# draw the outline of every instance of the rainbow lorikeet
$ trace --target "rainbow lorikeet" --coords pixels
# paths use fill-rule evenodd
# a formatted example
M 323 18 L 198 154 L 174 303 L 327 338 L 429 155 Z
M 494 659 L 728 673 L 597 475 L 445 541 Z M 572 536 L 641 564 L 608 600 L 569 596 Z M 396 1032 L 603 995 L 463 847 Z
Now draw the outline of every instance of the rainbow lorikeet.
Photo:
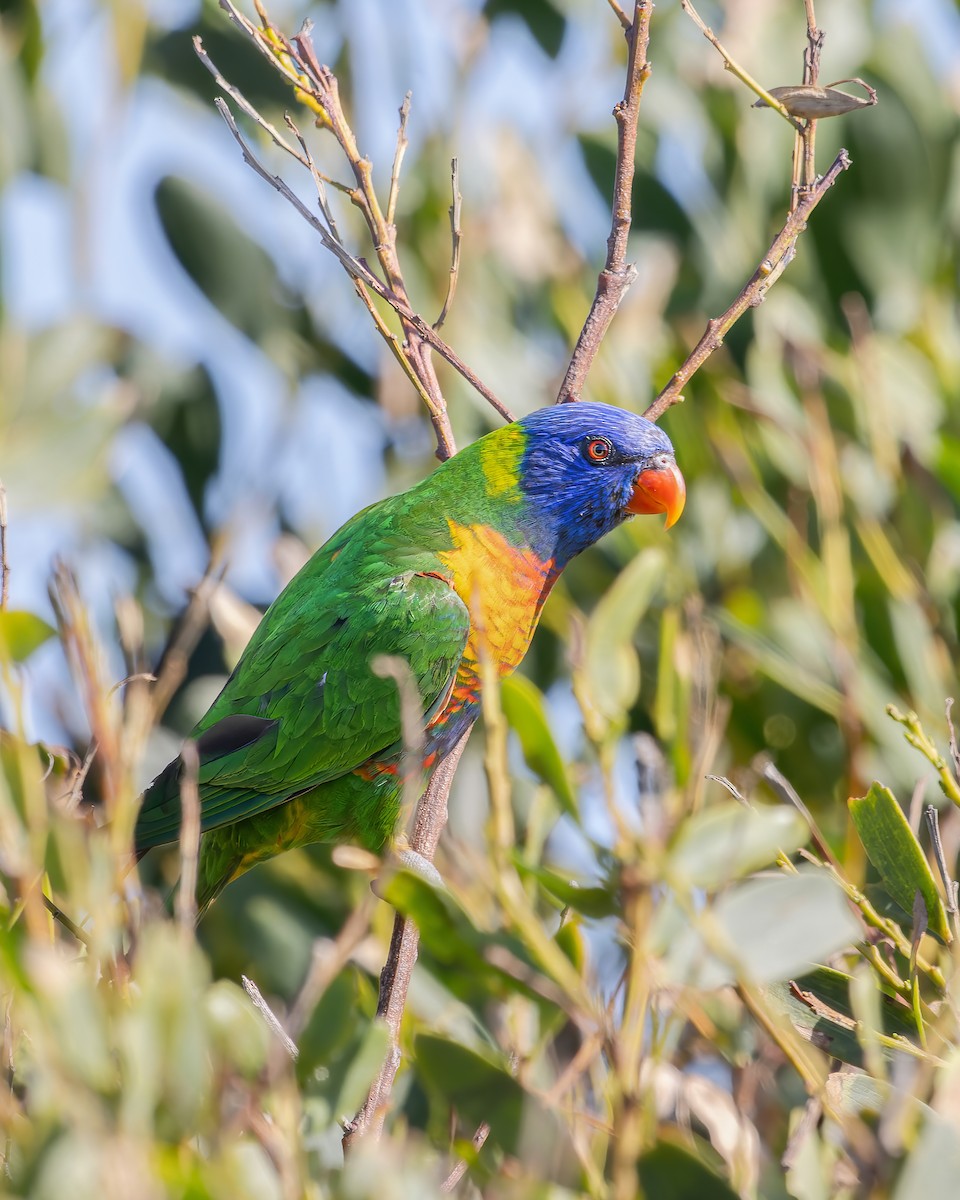
M 380 853 L 391 837 L 401 807 L 403 749 L 398 686 L 370 669 L 377 655 L 399 656 L 408 662 L 425 714 L 422 765 L 425 779 L 479 714 L 481 639 L 501 675 L 512 671 L 525 655 L 549 591 L 567 562 L 633 513 L 665 513 L 671 526 L 682 512 L 686 490 L 668 437 L 658 426 L 634 414 L 602 404 L 581 402 L 540 409 L 477 440 L 408 491 L 373 504 L 352 518 L 318 550 L 267 611 L 224 688 L 190 735 L 198 750 L 202 833 L 197 896 L 201 911 L 228 882 L 251 866 L 286 849 L 314 842 L 353 842 Z M 175 759 L 146 790 L 134 837 L 138 854 L 179 837 L 181 759 Z

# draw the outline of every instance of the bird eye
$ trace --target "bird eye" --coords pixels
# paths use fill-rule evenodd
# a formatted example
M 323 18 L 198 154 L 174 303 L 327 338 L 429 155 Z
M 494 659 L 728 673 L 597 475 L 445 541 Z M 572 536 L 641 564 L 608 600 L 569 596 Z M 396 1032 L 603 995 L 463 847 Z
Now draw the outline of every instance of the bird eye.
M 584 451 L 586 457 L 591 463 L 599 464 L 609 460 L 613 453 L 613 446 L 607 439 L 600 437 L 595 437 L 587 440 L 585 444 Z

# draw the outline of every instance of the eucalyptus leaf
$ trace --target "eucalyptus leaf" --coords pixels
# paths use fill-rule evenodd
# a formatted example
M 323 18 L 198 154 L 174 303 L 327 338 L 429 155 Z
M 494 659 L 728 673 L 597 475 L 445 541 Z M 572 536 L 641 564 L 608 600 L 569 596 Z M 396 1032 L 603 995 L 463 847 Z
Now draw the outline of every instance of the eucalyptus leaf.
M 779 853 L 791 855 L 809 840 L 809 831 L 805 821 L 793 808 L 766 806 L 752 808 L 731 801 L 713 806 L 686 821 L 669 852 L 665 873 L 676 886 L 714 891 L 727 883 L 773 862 Z
M 907 912 L 913 912 L 916 893 L 920 891 L 926 911 L 927 929 L 943 942 L 950 942 L 951 936 L 944 906 L 925 855 L 899 804 L 889 789 L 874 781 L 865 797 L 849 799 L 849 808 L 854 825 L 870 860 L 879 873 L 885 886 L 896 903 Z
M 605 886 L 580 883 L 575 879 L 544 867 L 532 867 L 515 858 L 515 864 L 520 874 L 535 878 L 548 893 L 564 905 L 590 918 L 600 919 L 617 914 L 620 908 L 618 888 L 612 883 Z
M 0 615 L 0 656 L 5 657 L 14 662 L 23 662 L 38 648 L 56 635 L 56 630 L 47 622 L 34 614 L 20 610 L 1 610 Z
M 688 918 L 687 924 L 670 923 L 658 924 L 658 951 L 664 955 L 664 964 L 671 981 L 711 989 L 742 979 L 763 985 L 791 978 L 858 940 L 860 929 L 839 886 L 824 872 L 812 869 L 790 874 L 764 876 L 735 885 L 705 910 Z
M 485 1122 L 489 1124 L 491 1139 L 508 1153 L 517 1153 L 525 1141 L 555 1147 L 563 1138 L 561 1126 L 555 1114 L 525 1090 L 511 1074 L 505 1062 L 432 1034 L 419 1034 L 414 1043 L 415 1068 L 428 1090 L 442 1097 L 446 1105 L 451 1106 L 468 1122 L 475 1126 Z
M 767 994 L 775 1006 L 815 1045 L 833 1057 L 857 1067 L 864 1067 L 864 1055 L 850 992 L 852 977 L 846 973 L 825 967 L 820 967 L 786 982 L 776 982 L 769 987 Z M 883 1034 L 916 1042 L 916 1026 L 911 1009 L 886 994 L 879 994 L 879 1004 Z M 890 1061 L 896 1053 L 887 1046 L 880 1046 L 880 1053 Z
M 658 548 L 648 548 L 636 556 L 625 568 L 597 604 L 587 626 L 585 656 L 586 675 L 593 702 L 609 722 L 619 722 L 636 699 L 640 689 L 640 663 L 632 641 L 637 627 L 644 615 L 664 573 L 666 557 Z
M 501 703 L 507 722 L 517 735 L 528 767 L 544 782 L 550 786 L 564 810 L 573 817 L 577 816 L 576 798 L 562 757 L 554 739 L 546 713 L 543 694 L 531 680 L 521 675 L 512 675 L 501 682 Z

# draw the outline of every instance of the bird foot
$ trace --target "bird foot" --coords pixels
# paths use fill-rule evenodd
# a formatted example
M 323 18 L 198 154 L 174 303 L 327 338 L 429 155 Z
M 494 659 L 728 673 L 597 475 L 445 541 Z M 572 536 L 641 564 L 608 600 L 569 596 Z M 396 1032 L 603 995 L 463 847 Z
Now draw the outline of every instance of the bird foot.
M 387 880 L 392 871 L 401 867 L 417 875 L 436 889 L 444 889 L 445 885 L 441 874 L 429 859 L 406 846 L 394 848 L 389 857 L 386 871 L 371 882 L 371 889 L 378 898 L 383 899 Z

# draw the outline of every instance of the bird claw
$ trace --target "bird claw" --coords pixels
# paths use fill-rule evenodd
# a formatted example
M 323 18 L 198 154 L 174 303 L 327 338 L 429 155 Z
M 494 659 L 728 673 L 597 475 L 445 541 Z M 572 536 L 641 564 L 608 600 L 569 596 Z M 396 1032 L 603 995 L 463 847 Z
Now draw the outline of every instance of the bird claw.
M 380 899 L 385 899 L 386 884 L 392 871 L 398 868 L 406 869 L 424 880 L 435 889 L 444 890 L 445 885 L 441 874 L 429 859 L 408 847 L 398 848 L 391 853 L 387 870 L 371 882 L 371 890 Z

